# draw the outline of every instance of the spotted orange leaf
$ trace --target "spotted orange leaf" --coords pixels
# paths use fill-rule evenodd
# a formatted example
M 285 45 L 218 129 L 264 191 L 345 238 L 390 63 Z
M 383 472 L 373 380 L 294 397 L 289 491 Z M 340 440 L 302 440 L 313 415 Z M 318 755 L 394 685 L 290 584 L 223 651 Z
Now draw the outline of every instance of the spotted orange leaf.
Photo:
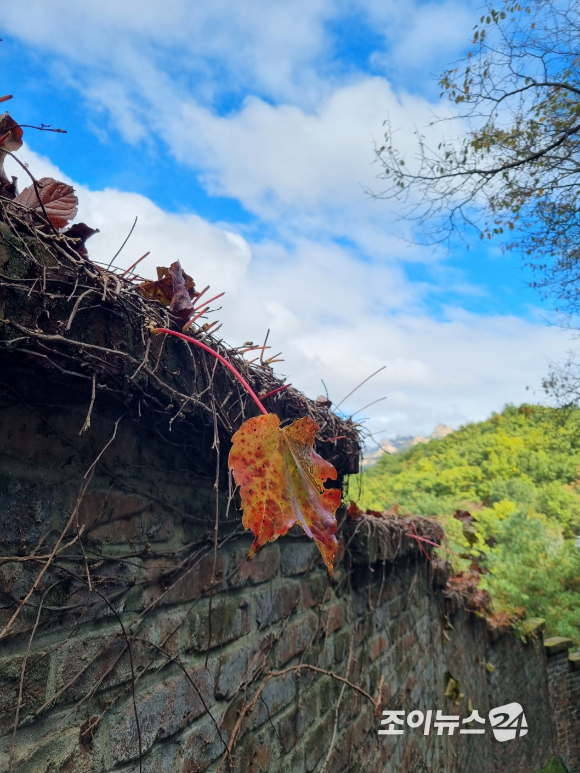
M 329 572 L 331 574 L 337 550 L 335 511 L 340 503 L 341 493 L 339 489 L 326 489 L 324 484 L 327 479 L 336 480 L 337 474 L 333 465 L 321 458 L 313 449 L 318 426 L 310 417 L 303 418 L 284 428 L 280 428 L 278 417 L 273 413 L 248 419 L 234 435 L 228 463 L 236 482 L 240 487 L 243 511 L 243 525 L 254 533 L 254 542 L 247 558 L 252 558 L 263 545 L 284 535 L 297 522 L 310 538 L 315 540 Z

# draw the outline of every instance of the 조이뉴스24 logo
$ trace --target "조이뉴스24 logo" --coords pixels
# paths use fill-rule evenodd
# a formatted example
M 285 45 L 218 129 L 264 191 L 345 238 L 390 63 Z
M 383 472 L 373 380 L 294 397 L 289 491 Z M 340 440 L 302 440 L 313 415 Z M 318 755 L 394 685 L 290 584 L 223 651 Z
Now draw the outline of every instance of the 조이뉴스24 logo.
M 481 734 L 485 733 L 486 720 L 480 716 L 478 710 L 473 710 L 469 716 L 462 720 L 456 715 L 445 715 L 438 709 L 433 722 L 433 710 L 429 709 L 424 712 L 417 710 L 410 712 L 407 716 L 406 722 L 407 726 L 414 729 L 423 727 L 423 734 L 429 736 L 431 729 L 437 729 L 437 734 L 442 736 L 446 729 L 449 735 L 453 735 L 456 728 L 460 728 L 458 734 Z M 496 740 L 501 742 L 515 739 L 516 737 L 526 735 L 528 731 L 527 721 L 522 707 L 518 702 L 514 702 L 492 709 L 488 715 L 489 722 Z M 405 710 L 385 710 L 380 724 L 388 727 L 378 730 L 379 735 L 402 735 L 405 727 Z

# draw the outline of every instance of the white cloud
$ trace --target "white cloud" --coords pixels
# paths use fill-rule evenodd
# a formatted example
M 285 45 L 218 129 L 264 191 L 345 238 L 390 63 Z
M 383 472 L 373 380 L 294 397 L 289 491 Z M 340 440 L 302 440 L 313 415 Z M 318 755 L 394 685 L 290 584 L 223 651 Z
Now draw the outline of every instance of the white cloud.
M 200 91 L 208 98 L 215 94 L 218 82 L 226 80 L 233 91 L 252 88 L 274 98 L 302 95 L 302 99 L 311 98 L 320 91 L 320 83 L 309 66 L 320 51 L 324 23 L 338 12 L 338 4 L 329 0 L 295 0 L 291 3 L 275 2 L 265 3 L 260 0 L 196 2 L 185 0 L 167 0 L 162 4 L 140 0 L 100 0 L 96 3 L 85 0 L 54 0 L 49 4 L 41 0 L 30 0 L 26 4 L 3 7 L 2 19 L 4 32 L 46 51 L 57 54 L 76 64 L 90 67 L 94 76 L 112 76 L 143 95 L 151 95 L 158 84 L 158 78 L 150 79 L 152 70 L 175 73 L 175 84 L 185 88 L 202 83 Z
M 382 142 L 383 121 L 389 114 L 402 149 L 412 152 L 414 127 L 428 123 L 435 105 L 402 89 L 395 94 L 386 77 L 370 77 L 362 72 L 338 75 L 333 68 L 329 22 L 350 16 L 356 25 L 356 14 L 366 17 L 392 48 L 376 54 L 389 56 L 387 74 L 399 67 L 411 49 L 414 63 L 424 69 L 436 40 L 456 50 L 469 11 L 452 0 L 418 5 L 370 0 L 296 0 L 292 3 L 264 3 L 259 0 L 188 3 L 184 0 L 167 0 L 160 14 L 157 3 L 104 0 L 98 3 L 32 0 L 23 8 L 7 7 L 2 17 L 6 32 L 58 57 L 59 79 L 73 85 L 87 102 L 90 116 L 104 110 L 127 142 L 164 142 L 177 160 L 195 169 L 210 194 L 231 197 L 278 231 L 279 238 L 286 239 L 297 233 L 313 238 L 346 238 L 377 259 L 429 260 L 428 254 L 404 247 L 392 234 L 409 236 L 409 225 L 400 223 L 387 204 L 374 202 L 365 195 L 362 188 L 379 189 L 372 141 Z M 245 98 L 239 107 L 225 111 L 217 107 L 231 95 Z
M 37 155 L 25 146 L 19 154 L 29 163 L 37 178 L 48 176 L 73 184 L 79 198 L 79 211 L 76 219 L 100 230 L 87 244 L 92 259 L 108 264 L 125 239 L 136 217 L 138 221 L 132 236 L 117 261 L 117 265 L 128 266 L 147 251 L 151 253 L 138 267 L 142 276 L 156 278 L 155 266 L 166 266 L 178 259 L 189 273 L 194 275 L 202 285 L 209 284 L 231 293 L 239 289 L 251 258 L 250 246 L 240 235 L 216 226 L 193 214 L 177 215 L 163 211 L 145 196 L 111 189 L 93 191 L 71 180 L 47 159 Z M 11 158 L 4 164 L 8 174 L 17 175 L 23 188 L 22 171 Z
M 447 0 L 429 3 L 407 2 L 394 5 L 385 4 L 379 0 L 362 0 L 361 4 L 372 21 L 374 29 L 383 30 L 386 43 L 385 50 L 374 52 L 373 63 L 388 72 L 404 73 L 409 89 L 421 92 L 429 89 L 429 81 L 466 49 L 473 35 L 473 26 L 480 13 L 481 3 L 473 0 Z
M 415 78 L 427 78 L 432 57 L 462 45 L 468 10 L 452 1 L 418 5 L 372 0 L 297 0 L 292 3 L 166 0 L 162 7 L 150 1 L 33 0 L 3 8 L 3 29 L 57 59 L 60 75 L 97 109 L 107 110 L 125 138 L 134 143 L 161 136 L 177 159 L 194 167 L 211 193 L 234 197 L 261 219 L 270 240 L 250 241 L 250 231 L 213 224 L 193 214 L 168 214 L 142 195 L 115 190 L 94 191 L 77 184 L 81 203 L 79 218 L 102 231 L 87 244 L 92 258 L 108 264 L 138 215 L 138 226 L 117 262 L 126 267 L 148 250 L 152 254 L 139 266 L 142 274 L 153 277 L 155 267 L 178 259 L 199 285 L 227 291 L 220 314 L 225 338 L 236 346 L 248 339 L 261 340 L 270 327 L 273 352 L 282 349 L 285 362 L 278 367 L 311 396 L 321 393 L 323 378 L 336 402 L 371 372 L 386 364 L 387 368 L 342 406 L 349 412 L 385 395 L 389 399 L 370 408 L 371 426 L 389 433 L 430 432 L 438 421 L 454 425 L 483 418 L 506 402 L 526 399 L 525 385 L 536 386 L 547 368 L 545 354 L 556 360 L 568 349 L 567 335 L 556 329 L 508 316 L 482 316 L 451 308 L 442 319 L 431 319 L 424 302 L 435 287 L 406 280 L 402 262 L 435 260 L 432 256 L 405 246 L 388 232 L 400 229 L 387 205 L 366 199 L 361 186 L 376 186 L 371 139 L 381 140 L 383 119 L 390 113 L 402 146 L 411 149 L 413 125 L 424 126 L 431 108 L 429 101 L 392 88 L 387 78 L 354 73 L 338 78 L 329 58 L 325 22 L 358 9 L 384 31 L 390 46 L 386 74 L 405 63 Z M 37 176 L 65 177 L 48 162 L 27 150 L 22 153 Z M 246 99 L 228 113 L 215 107 L 232 95 Z M 465 281 L 440 266 L 439 285 Z M 478 293 L 482 289 L 464 285 L 462 292 Z
M 395 120 L 403 124 L 402 135 L 416 122 L 426 120 L 428 104 L 407 94 L 401 99 L 394 95 L 387 81 L 381 78 L 369 78 L 337 89 L 311 112 L 289 104 L 275 106 L 255 97 L 248 98 L 239 112 L 224 117 L 218 116 L 192 103 L 183 104 L 178 120 L 169 119 L 172 127 L 170 140 L 182 161 L 192 163 L 191 149 L 197 150 L 193 163 L 206 171 L 206 178 L 212 192 L 237 198 L 249 208 L 271 218 L 282 207 L 309 212 L 321 204 L 338 209 L 361 198 L 361 185 L 375 183 L 377 169 L 373 165 L 373 137 L 380 142 L 383 132 L 383 122 L 388 112 L 394 113 Z
M 161 135 L 180 159 L 204 171 L 211 189 L 232 195 L 262 212 L 281 203 L 290 206 L 326 201 L 331 192 L 335 208 L 361 198 L 360 184 L 375 183 L 371 137 L 381 140 L 383 119 L 391 112 L 405 142 L 415 123 L 423 126 L 432 105 L 407 93 L 394 95 L 386 78 L 369 78 L 362 73 L 338 76 L 334 71 L 327 23 L 350 15 L 367 16 L 391 46 L 375 56 L 389 55 L 386 77 L 398 67 L 420 66 L 447 44 L 455 51 L 469 12 L 452 1 L 420 5 L 370 0 L 296 0 L 292 3 L 220 0 L 192 3 L 182 0 L 166 0 L 161 11 L 156 2 L 103 0 L 97 3 L 31 0 L 23 6 L 10 5 L 3 9 L 3 27 L 7 33 L 57 57 L 60 80 L 75 86 L 90 110 L 106 110 L 117 128 L 130 143 Z M 230 94 L 246 98 L 240 108 L 221 116 L 216 105 Z M 429 53 L 437 41 L 437 51 Z
M 332 66 L 333 52 L 332 23 L 346 19 L 352 27 L 359 18 L 367 22 L 375 33 L 383 36 L 393 54 L 388 65 L 390 70 L 412 67 L 427 69 L 435 57 L 452 58 L 468 39 L 474 13 L 479 5 L 472 0 L 429 2 L 386 0 L 297 0 L 265 3 L 261 0 L 217 0 L 194 2 L 187 0 L 165 0 L 162 6 L 150 0 L 102 0 L 98 2 L 61 0 L 29 0 L 24 4 L 11 3 L 2 9 L 3 31 L 42 50 L 57 54 L 76 64 L 89 66 L 102 75 L 111 74 L 146 91 L 157 86 L 156 78 L 148 85 L 153 71 L 173 72 L 175 82 L 188 89 L 199 88 L 207 97 L 215 93 L 216 84 L 226 81 L 229 89 L 252 90 L 273 99 L 291 100 L 303 106 L 313 105 L 328 88 L 326 82 L 338 77 Z
M 371 429 L 388 429 L 388 435 L 430 432 L 438 421 L 453 425 L 482 419 L 508 401 L 519 402 L 530 398 L 525 386 L 537 387 L 547 368 L 547 354 L 553 361 L 563 357 L 570 344 L 564 331 L 509 316 L 481 316 L 454 307 L 441 321 L 430 318 L 422 304 L 429 287 L 409 283 L 397 263 L 364 263 L 340 246 L 300 240 L 290 249 L 275 243 L 250 244 L 242 237 L 192 215 L 177 215 L 164 212 L 143 196 L 114 190 L 92 191 L 77 185 L 81 203 L 79 217 L 102 230 L 88 242 L 91 258 L 107 263 L 125 238 L 136 214 L 140 217 L 137 228 L 117 262 L 126 267 L 148 249 L 152 255 L 143 262 L 142 274 L 154 277 L 154 267 L 178 259 L 202 287 L 211 282 L 214 291 L 228 290 L 219 314 L 225 339 L 236 346 L 247 340 L 261 341 L 268 327 L 274 352 L 282 350 L 285 362 L 277 366 L 294 384 L 313 397 L 323 392 L 323 378 L 335 403 L 382 364 L 388 366 L 342 406 L 352 412 L 385 395 L 389 398 L 366 411 Z M 22 154 L 35 174 L 66 177 L 45 160 L 25 149 Z
M 396 95 L 385 78 L 369 77 L 336 89 L 311 112 L 290 104 L 272 105 L 256 97 L 247 98 L 240 110 L 222 117 L 190 100 L 167 118 L 166 139 L 179 161 L 201 171 L 199 177 L 211 194 L 234 198 L 276 231 L 280 240 L 295 240 L 298 234 L 313 239 L 348 239 L 374 260 L 434 261 L 431 251 L 401 242 L 399 236 L 411 237 L 410 223 L 400 222 L 388 203 L 373 200 L 365 191 L 381 189 L 376 176 L 382 167 L 374 163 L 374 142 L 380 143 L 383 138 L 385 116 L 390 115 L 394 126 L 398 127 L 401 150 L 409 155 L 414 151 L 414 127 L 424 125 L 432 116 L 432 107 L 425 99 L 406 94 Z

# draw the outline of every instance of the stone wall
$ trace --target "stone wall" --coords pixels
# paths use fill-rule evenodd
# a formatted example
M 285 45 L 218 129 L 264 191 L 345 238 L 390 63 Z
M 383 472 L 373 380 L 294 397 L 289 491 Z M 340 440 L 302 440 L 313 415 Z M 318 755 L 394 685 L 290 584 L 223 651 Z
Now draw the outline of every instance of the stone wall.
M 87 395 L 73 390 L 52 392 L 39 375 L 26 382 L 11 382 L 5 369 L 0 407 L 0 537 L 5 560 L 0 565 L 0 627 L 10 626 L 0 646 L 0 770 L 37 773 L 244 771 L 406 773 L 532 773 L 560 754 L 572 768 L 580 763 L 573 721 L 578 719 L 580 673 L 563 652 L 547 658 L 541 635 L 524 643 L 510 631 L 491 633 L 484 621 L 444 594 L 445 567 L 427 560 L 415 541 L 404 536 L 384 548 L 385 534 L 342 522 L 342 550 L 333 581 L 328 580 L 313 543 L 296 532 L 266 547 L 249 563 L 245 558 L 251 542 L 222 490 L 217 503 L 212 480 L 194 477 L 186 451 L 156 430 L 155 422 L 135 423 L 116 402 L 96 399 L 89 431 L 78 436 L 86 416 Z M 484 735 L 436 734 L 406 727 L 403 736 L 378 735 L 382 710 L 438 710 L 464 718 L 475 708 L 484 719 L 491 708 L 516 701 L 523 705 L 530 731 L 526 735 L 504 743 L 495 742 L 488 722 Z
M 573 644 L 572 640 L 564 637 L 553 637 L 545 641 L 545 648 L 548 659 L 548 679 L 551 711 L 555 726 L 556 740 L 556 747 L 564 760 L 572 767 L 576 769 L 580 768 L 580 649 L 569 655 L 569 649 Z

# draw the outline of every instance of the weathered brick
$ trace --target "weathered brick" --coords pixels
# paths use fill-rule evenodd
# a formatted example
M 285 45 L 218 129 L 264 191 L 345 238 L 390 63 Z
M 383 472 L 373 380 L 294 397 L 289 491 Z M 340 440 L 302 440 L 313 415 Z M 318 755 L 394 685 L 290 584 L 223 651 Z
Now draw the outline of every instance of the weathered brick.
M 338 700 L 344 683 L 339 680 L 329 676 L 323 676 L 318 681 L 319 703 L 321 715 L 323 715 L 328 711 L 333 711 L 335 708 Z
M 224 730 L 220 725 L 223 714 L 223 708 L 214 706 L 211 711 L 212 716 L 204 715 L 193 723 L 189 725 L 183 736 L 181 746 L 183 750 L 183 758 L 178 773 L 200 773 L 206 769 L 208 765 L 223 755 L 227 747 L 228 736 L 224 734 Z
M 304 748 L 301 744 L 292 748 L 280 761 L 279 773 L 306 773 Z
M 324 719 L 320 720 L 313 730 L 309 734 L 305 741 L 304 747 L 305 751 L 305 768 L 309 772 L 314 770 L 319 760 L 328 753 L 334 726 L 334 712 L 330 712 Z
M 251 559 L 247 560 L 248 549 L 244 547 L 240 550 L 233 551 L 230 560 L 230 575 L 228 582 L 233 587 L 244 585 L 248 582 L 254 584 L 261 583 L 269 580 L 277 575 L 280 567 L 280 549 L 278 544 L 267 544 Z
M 234 757 L 236 773 L 270 773 L 275 770 L 280 756 L 279 747 L 275 734 L 270 731 L 262 731 L 256 735 L 252 734 L 247 735 L 236 748 Z
M 211 599 L 211 629 L 210 625 L 210 599 L 204 598 L 194 608 L 188 618 L 188 625 L 184 632 L 185 638 L 183 642 L 186 649 L 205 650 L 211 648 L 222 645 L 247 634 L 250 630 L 249 601 L 245 596 L 236 595 L 232 596 L 223 594 Z
M 281 619 L 289 617 L 296 608 L 300 598 L 300 583 L 291 581 L 285 581 L 276 584 L 272 583 L 257 589 L 254 596 L 256 622 L 260 629 Z
M 142 687 L 138 691 L 136 701 L 142 750 L 149 750 L 155 742 L 161 741 L 169 737 L 204 713 L 207 705 L 211 704 L 214 691 L 216 663 L 210 661 L 207 670 L 203 664 L 187 670 L 187 676 L 180 672 L 164 679 L 146 690 Z M 139 739 L 132 700 L 127 699 L 123 708 L 117 710 L 110 716 L 108 724 L 111 754 L 111 759 L 115 764 L 139 757 Z
M 350 643 L 353 637 L 353 632 L 346 629 L 335 634 L 333 638 L 334 641 L 335 662 L 341 662 L 348 653 Z
M 158 508 L 152 507 L 147 509 L 143 512 L 141 520 L 144 537 L 151 542 L 164 542 L 171 539 L 174 534 L 174 519 L 171 514 Z
M 371 661 L 373 661 L 380 657 L 381 654 L 385 651 L 386 647 L 386 638 L 383 634 L 379 634 L 374 636 L 368 643 L 368 654 Z
M 167 590 L 163 599 L 164 604 L 184 602 L 190 602 L 204 595 L 222 588 L 224 579 L 226 564 L 224 557 L 220 553 L 216 556 L 211 552 L 201 558 L 195 565 L 171 579 L 171 584 Z
M 316 630 L 318 626 L 318 619 L 315 613 L 311 612 L 306 612 L 285 627 L 281 634 L 278 646 L 279 659 L 280 665 L 284 664 L 306 649 L 313 639 Z
M 146 513 L 149 529 L 153 522 L 158 516 L 154 513 L 151 501 L 139 496 L 122 492 L 109 490 L 101 492 L 97 491 L 87 492 L 81 501 L 79 508 L 79 522 L 85 526 L 87 535 L 92 540 L 107 542 L 123 542 L 146 541 L 147 537 L 142 518 Z M 172 530 L 171 524 L 162 528 Z
M 328 633 L 335 631 L 342 627 L 343 621 L 343 606 L 341 602 L 335 602 L 322 611 L 322 628 Z
M 231 698 L 239 689 L 241 684 L 248 677 L 248 669 L 252 662 L 254 656 L 262 643 L 260 639 L 253 639 L 246 637 L 220 654 L 218 661 L 218 674 L 216 688 L 216 696 L 219 700 Z
M 94 770 L 91 757 L 79 742 L 79 727 L 73 726 L 65 729 L 61 728 L 54 728 L 50 731 L 42 733 L 35 737 L 28 737 L 25 742 L 15 745 L 13 758 L 14 770 L 24 773 L 87 773 Z M 0 750 L 0 770 L 7 772 L 9 756 L 6 749 Z
M 304 608 L 310 608 L 322 604 L 329 591 L 329 586 L 326 571 L 315 571 L 302 580 L 301 585 L 302 604 Z
M 21 713 L 25 715 L 33 712 L 45 701 L 50 660 L 46 652 L 30 654 L 27 659 L 23 683 Z M 0 683 L 3 687 L 0 691 L 0 722 L 3 726 L 6 721 L 10 724 L 17 706 L 22 667 L 24 655 L 14 657 L 0 661 Z
M 178 742 L 167 741 L 156 744 L 142 757 L 141 762 L 135 762 L 127 768 L 124 768 L 123 773 L 161 773 L 173 773 L 178 771 L 181 760 L 181 744 Z
M 298 691 L 298 695 L 293 712 L 293 720 L 296 728 L 296 732 L 299 738 L 314 725 L 320 714 L 320 710 L 318 696 L 318 692 L 313 685 L 321 678 L 318 674 L 313 676 L 312 688 L 309 683 L 305 683 L 304 676 L 304 672 L 300 672 L 299 676 L 297 676 Z
M 321 558 L 320 553 L 315 543 L 307 538 L 295 540 L 287 540 L 281 547 L 281 570 L 283 575 L 291 576 L 297 574 L 302 574 L 315 568 L 318 564 Z
M 127 656 L 121 661 L 121 657 L 125 644 L 122 638 L 114 632 L 100 636 L 79 637 L 72 639 L 54 653 L 56 659 L 54 681 L 54 694 L 61 693 L 60 702 L 80 700 L 93 685 L 101 681 L 117 661 L 118 665 L 104 683 L 105 687 L 131 677 Z
M 314 543 L 294 533 L 264 548 L 251 563 L 244 560 L 251 538 L 235 534 L 239 513 L 220 521 L 220 537 L 234 527 L 218 552 L 214 587 L 212 550 L 176 583 L 181 562 L 212 542 L 214 495 L 211 481 L 197 482 L 185 469 L 191 459 L 179 454 L 180 439 L 163 453 L 155 442 L 127 442 L 131 429 L 105 463 L 118 463 L 115 475 L 161 496 L 188 515 L 182 519 L 140 495 L 109 489 L 111 480 L 99 469 L 83 502 L 80 515 L 96 588 L 109 595 L 115 611 L 103 600 L 86 607 L 91 598 L 82 582 L 62 582 L 46 598 L 31 650 L 16 746 L 18 773 L 136 773 L 139 769 L 128 656 L 123 655 L 96 695 L 71 712 L 73 704 L 90 693 L 125 646 L 117 612 L 131 635 L 143 745 L 143 773 L 213 773 L 244 707 L 253 697 L 270 670 L 298 660 L 343 674 L 349 658 L 348 678 L 375 697 L 382 681 L 381 705 L 385 708 L 442 708 L 449 714 L 455 710 L 444 696 L 446 670 L 451 670 L 483 717 L 492 707 L 516 700 L 523 704 L 530 730 L 523 742 L 497 745 L 488 731 L 483 739 L 443 738 L 407 730 L 403 739 L 377 737 L 378 718 L 368 700 L 341 682 L 311 670 L 271 679 L 252 712 L 244 719 L 231 773 L 263 770 L 290 773 L 321 770 L 337 715 L 335 746 L 324 773 L 414 773 L 428 770 L 449 773 L 528 773 L 541 767 L 557 749 L 570 769 L 579 768 L 580 672 L 564 648 L 546 660 L 541 638 L 523 643 L 506 627 L 501 636 L 491 637 L 483 621 L 450 602 L 431 582 L 430 567 L 420 552 L 402 547 L 396 563 L 369 565 L 368 550 L 357 564 L 350 552 L 329 583 Z M 9 452 L 23 455 L 16 468 L 0 454 L 0 509 L 11 555 L 46 533 L 45 551 L 60 524 L 65 524 L 79 492 L 75 476 L 82 475 L 110 435 L 110 416 L 99 422 L 95 413 L 95 435 L 77 457 L 65 443 L 57 446 L 54 434 L 41 439 L 46 449 L 54 443 L 61 468 L 45 461 L 32 442 L 9 443 Z M 2 642 L 0 705 L 13 706 L 20 659 L 26 649 L 41 595 L 62 575 L 49 568 L 30 604 L 22 610 L 15 633 Z M 33 583 L 39 568 L 28 561 L 0 566 L 0 587 L 21 599 Z M 174 629 L 180 629 L 163 645 L 171 656 L 183 662 L 203 693 L 204 703 L 179 667 L 146 643 L 161 644 Z M 33 709 L 64 687 L 86 665 L 83 675 L 61 695 L 56 706 L 36 720 Z M 12 715 L 8 710 L 0 750 L 0 770 L 6 770 Z M 444 649 L 440 638 L 442 615 L 450 615 L 455 629 Z M 87 412 L 84 402 L 72 439 L 82 445 L 88 438 L 77 434 Z M 252 683 L 242 686 L 254 654 L 253 666 L 263 668 Z M 204 669 L 206 646 L 211 648 L 208 673 Z M 494 675 L 485 671 L 486 660 L 497 666 Z M 13 610 L 0 610 L 0 619 L 7 621 Z M 46 667 L 34 659 L 47 651 Z M 85 578 L 85 567 L 80 553 L 79 576 Z M 466 698 L 456 710 L 464 717 Z M 153 601 L 154 608 L 134 622 Z M 90 721 L 103 716 L 92 732 Z M 117 564 L 106 558 L 123 556 Z M 61 603 L 66 611 L 52 613 Z
M 270 719 L 283 708 L 289 705 L 295 698 L 297 694 L 297 680 L 295 672 L 288 672 L 283 676 L 270 679 L 263 691 L 260 699 L 251 715 L 244 722 L 243 726 L 254 729 L 262 725 Z

